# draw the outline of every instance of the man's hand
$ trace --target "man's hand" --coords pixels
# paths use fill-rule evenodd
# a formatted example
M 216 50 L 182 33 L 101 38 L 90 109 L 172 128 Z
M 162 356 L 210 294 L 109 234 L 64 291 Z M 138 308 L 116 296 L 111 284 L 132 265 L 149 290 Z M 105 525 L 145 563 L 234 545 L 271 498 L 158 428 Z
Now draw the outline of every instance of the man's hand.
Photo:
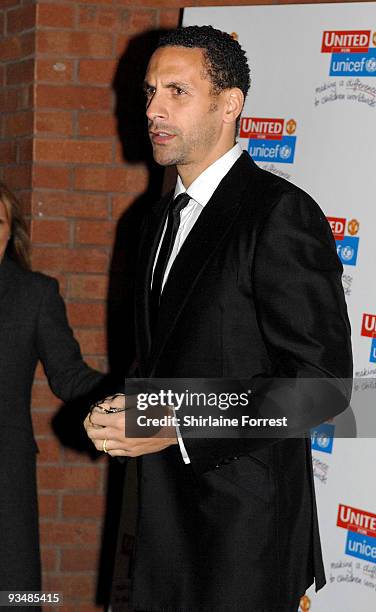
M 126 437 L 128 411 L 124 409 L 127 402 L 126 396 L 119 394 L 115 396 L 106 398 L 95 406 L 85 419 L 84 424 L 86 432 L 98 451 L 102 451 L 107 453 L 112 456 L 120 456 L 135 457 L 163 450 L 169 446 L 178 443 L 174 426 L 160 428 L 155 435 L 146 438 L 138 437 Z M 118 409 L 118 412 L 105 412 L 111 409 Z M 135 408 L 132 408 L 133 416 L 132 421 L 134 422 L 134 412 Z

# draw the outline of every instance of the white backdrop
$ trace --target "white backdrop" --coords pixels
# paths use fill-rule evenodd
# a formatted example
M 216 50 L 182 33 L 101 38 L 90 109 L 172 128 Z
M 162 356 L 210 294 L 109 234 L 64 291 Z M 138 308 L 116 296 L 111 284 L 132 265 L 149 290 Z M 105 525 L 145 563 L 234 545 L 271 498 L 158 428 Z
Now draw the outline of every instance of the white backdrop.
M 240 143 L 250 152 L 259 165 L 290 180 L 310 193 L 318 202 L 329 219 L 337 242 L 338 253 L 344 265 L 343 281 L 352 327 L 356 381 L 354 386 L 353 405 L 356 421 L 349 414 L 318 429 L 314 445 L 313 460 L 324 556 L 328 585 L 316 595 L 311 589 L 301 603 L 301 610 L 354 612 L 360 610 L 376 610 L 376 457 L 375 428 L 376 326 L 376 283 L 374 279 L 376 215 L 375 192 L 376 180 L 376 3 L 350 3 L 344 4 L 195 8 L 185 9 L 183 25 L 208 24 L 235 35 L 247 53 L 251 69 L 252 85 L 244 110 Z M 356 429 L 359 437 L 355 439 L 341 437 L 355 434 Z

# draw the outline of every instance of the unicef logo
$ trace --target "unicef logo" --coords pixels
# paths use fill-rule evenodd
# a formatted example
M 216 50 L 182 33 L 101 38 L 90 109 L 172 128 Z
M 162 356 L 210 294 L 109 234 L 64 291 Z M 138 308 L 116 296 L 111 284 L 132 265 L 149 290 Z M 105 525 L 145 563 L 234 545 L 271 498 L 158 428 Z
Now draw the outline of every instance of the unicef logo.
M 280 157 L 283 159 L 288 159 L 291 155 L 291 151 L 292 153 L 291 147 L 285 144 L 280 149 Z
M 354 249 L 348 245 L 342 248 L 341 253 L 342 258 L 346 261 L 350 261 L 353 258 L 354 254 Z
M 376 58 L 371 58 L 366 61 L 365 66 L 367 72 L 372 73 L 376 72 Z
M 330 443 L 330 439 L 329 437 L 325 435 L 321 435 L 316 438 L 317 439 L 317 443 L 320 448 L 326 448 L 328 447 Z

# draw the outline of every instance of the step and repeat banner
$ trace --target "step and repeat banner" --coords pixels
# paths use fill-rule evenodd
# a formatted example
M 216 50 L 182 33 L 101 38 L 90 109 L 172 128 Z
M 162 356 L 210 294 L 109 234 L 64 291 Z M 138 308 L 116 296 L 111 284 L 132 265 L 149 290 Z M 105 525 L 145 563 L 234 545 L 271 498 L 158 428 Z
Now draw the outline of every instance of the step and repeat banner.
M 301 610 L 314 612 L 376 610 L 376 444 L 375 440 L 376 402 L 376 284 L 375 277 L 376 255 L 376 3 L 349 3 L 343 4 L 194 8 L 185 9 L 183 25 L 210 24 L 233 35 L 246 51 L 251 69 L 252 86 L 244 108 L 239 141 L 260 166 L 291 181 L 310 193 L 323 209 L 330 223 L 344 268 L 343 281 L 352 327 L 355 373 L 352 409 L 331 423 L 326 423 L 313 432 L 313 461 L 324 558 L 328 584 L 317 595 L 312 588 L 301 601 Z

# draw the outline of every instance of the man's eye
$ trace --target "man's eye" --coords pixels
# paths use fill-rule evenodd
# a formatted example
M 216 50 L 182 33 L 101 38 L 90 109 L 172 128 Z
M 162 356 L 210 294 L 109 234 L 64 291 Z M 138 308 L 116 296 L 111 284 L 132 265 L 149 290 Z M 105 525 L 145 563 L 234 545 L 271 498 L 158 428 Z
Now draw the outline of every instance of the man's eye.
M 178 96 L 187 93 L 184 90 L 178 87 L 177 87 L 173 89 L 175 90 L 174 91 L 175 95 L 179 95 Z
M 146 88 L 144 91 L 144 93 L 146 97 L 146 98 L 150 98 L 154 93 L 155 90 L 152 88 Z

